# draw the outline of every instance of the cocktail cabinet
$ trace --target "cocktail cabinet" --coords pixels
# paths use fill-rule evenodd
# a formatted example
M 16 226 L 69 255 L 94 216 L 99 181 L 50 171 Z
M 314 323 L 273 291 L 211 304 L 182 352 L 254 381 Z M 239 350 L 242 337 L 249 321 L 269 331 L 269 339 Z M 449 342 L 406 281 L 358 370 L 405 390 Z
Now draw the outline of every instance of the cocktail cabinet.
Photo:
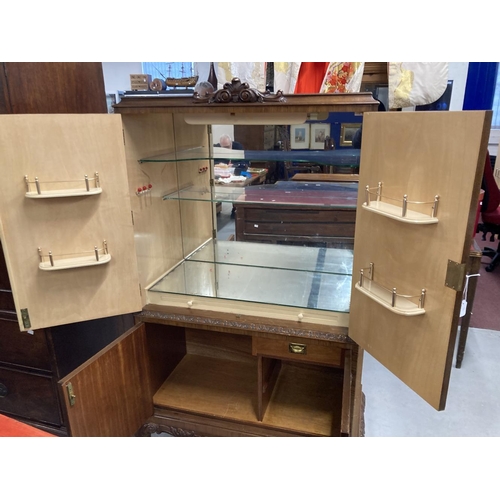
M 20 329 L 26 331 L 134 313 L 135 326 L 58 382 L 72 436 L 129 436 L 163 432 L 183 436 L 363 436 L 362 360 L 365 349 L 437 410 L 444 410 L 463 287 L 489 128 L 490 112 L 376 112 L 378 104 L 369 93 L 318 95 L 261 94 L 235 80 L 207 98 L 189 95 L 127 96 L 115 107 L 115 115 L 16 115 L 0 117 L 1 236 Z M 288 125 L 326 121 L 330 113 L 344 111 L 363 114 L 362 150 L 261 150 L 220 150 L 211 134 L 215 124 Z M 219 172 L 236 167 L 251 170 L 252 162 L 312 163 L 322 168 L 336 163 L 359 169 L 359 183 L 292 182 L 242 186 Z M 245 220 L 263 237 L 219 236 L 217 203 L 240 210 L 259 210 L 259 221 Z M 297 236 L 292 226 L 317 213 L 317 218 Z M 280 228 L 280 214 L 287 208 L 287 229 Z

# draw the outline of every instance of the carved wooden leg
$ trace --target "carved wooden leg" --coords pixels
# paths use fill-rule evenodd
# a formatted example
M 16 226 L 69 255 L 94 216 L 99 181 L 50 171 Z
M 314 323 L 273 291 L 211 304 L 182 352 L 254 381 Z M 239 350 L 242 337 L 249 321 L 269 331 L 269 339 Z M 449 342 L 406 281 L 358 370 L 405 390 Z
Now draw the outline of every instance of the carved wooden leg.
M 160 433 L 160 427 L 156 424 L 151 422 L 147 422 L 138 430 L 135 436 L 138 437 L 150 437 L 154 433 Z

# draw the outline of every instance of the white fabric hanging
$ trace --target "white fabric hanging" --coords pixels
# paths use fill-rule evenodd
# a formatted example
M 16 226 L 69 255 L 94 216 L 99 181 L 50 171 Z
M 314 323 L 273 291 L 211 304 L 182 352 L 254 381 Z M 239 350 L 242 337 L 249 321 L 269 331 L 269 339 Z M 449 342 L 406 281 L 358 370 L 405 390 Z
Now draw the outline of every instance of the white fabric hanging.
M 224 84 L 230 82 L 235 77 L 239 78 L 244 83 L 248 83 L 249 86 L 262 92 L 265 92 L 266 81 L 265 66 L 265 62 L 218 62 L 217 78 L 218 82 L 218 89 L 223 88 Z
M 388 87 L 389 108 L 392 109 L 408 107 L 433 103 L 441 97 L 446 90 L 448 79 L 448 62 L 389 62 Z
M 280 90 L 286 94 L 293 94 L 295 89 L 299 73 L 301 62 L 274 62 L 274 91 L 275 93 Z

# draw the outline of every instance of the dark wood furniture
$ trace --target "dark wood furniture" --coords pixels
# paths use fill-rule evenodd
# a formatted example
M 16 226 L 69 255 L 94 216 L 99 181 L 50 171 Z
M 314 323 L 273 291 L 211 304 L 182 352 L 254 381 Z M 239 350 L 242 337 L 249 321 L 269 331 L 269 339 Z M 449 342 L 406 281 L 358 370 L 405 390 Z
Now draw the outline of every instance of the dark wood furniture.
M 456 368 L 461 368 L 465 352 L 474 301 L 478 280 L 477 276 L 469 279 L 468 291 L 466 299 L 467 303 L 466 311 L 460 322 L 460 328 L 456 358 Z M 480 273 L 482 253 L 477 243 L 473 240 L 473 244 L 471 250 L 468 262 L 467 261 L 466 275 L 472 275 Z
M 235 228 L 237 241 L 247 241 L 280 244 L 318 245 L 336 248 L 353 248 L 356 214 L 356 208 L 358 187 L 356 183 L 329 183 L 300 181 L 296 182 L 277 182 L 267 189 L 245 190 L 246 203 L 234 203 L 236 210 Z M 262 202 L 254 201 L 248 203 L 249 199 L 262 200 Z M 322 187 L 322 191 L 317 191 L 318 186 Z M 316 174 L 301 174 L 305 176 Z
M 31 113 L 107 113 L 104 82 L 101 63 L 77 62 L 46 63 L 42 62 L 28 63 L 2 62 L 0 66 L 0 113 L 20 114 Z
M 81 364 L 130 327 L 132 323 L 132 317 L 116 317 L 63 326 L 25 331 L 19 329 L 16 311 L 4 256 L 0 242 L 0 412 L 30 423 L 53 434 L 64 435 L 68 434 L 68 427 L 64 417 L 57 383 L 62 377 Z M 107 111 L 101 63 L 5 63 L 0 63 L 0 114 L 77 113 L 106 113 Z
M 295 175 L 289 180 L 296 181 L 323 182 L 359 182 L 359 174 L 326 173 L 317 174 L 313 173 L 300 173 Z

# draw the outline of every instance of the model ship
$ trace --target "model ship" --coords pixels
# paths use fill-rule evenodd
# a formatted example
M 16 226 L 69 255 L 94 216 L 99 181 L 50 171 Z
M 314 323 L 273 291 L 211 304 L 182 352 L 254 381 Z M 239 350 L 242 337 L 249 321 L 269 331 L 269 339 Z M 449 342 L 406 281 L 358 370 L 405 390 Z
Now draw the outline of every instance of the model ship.
M 172 87 L 176 88 L 183 87 L 187 88 L 190 87 L 194 87 L 199 79 L 199 75 L 184 76 L 184 66 L 181 67 L 181 74 L 182 76 L 178 78 L 174 78 L 170 76 L 170 64 L 169 66 L 169 76 L 165 78 L 165 82 L 168 87 Z
M 166 85 L 170 87 L 193 87 L 195 86 L 197 82 L 199 77 L 196 75 L 195 76 L 176 78 L 166 78 Z

